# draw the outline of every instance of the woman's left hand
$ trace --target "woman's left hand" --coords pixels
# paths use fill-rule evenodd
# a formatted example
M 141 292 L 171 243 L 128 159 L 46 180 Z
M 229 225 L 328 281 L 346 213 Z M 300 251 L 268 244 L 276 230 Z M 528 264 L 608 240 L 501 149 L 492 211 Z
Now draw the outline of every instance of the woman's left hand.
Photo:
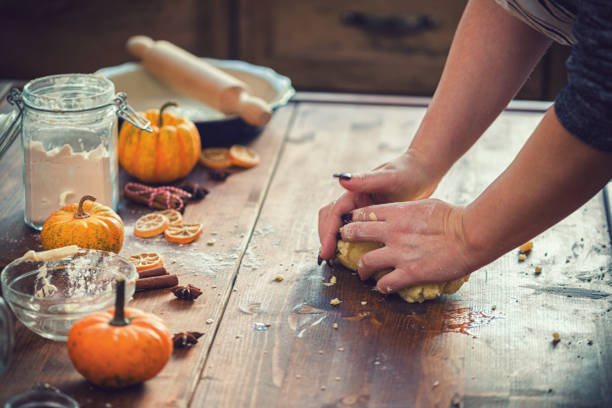
M 377 289 L 383 293 L 392 293 L 409 286 L 420 284 L 451 281 L 464 276 L 476 269 L 477 264 L 475 253 L 466 240 L 463 224 L 463 207 L 455 207 L 436 199 L 428 199 L 419 201 L 374 205 L 354 210 L 352 222 L 340 228 L 343 241 L 375 241 L 385 244 L 382 248 L 369 252 L 362 257 L 358 266 L 358 275 L 364 280 L 370 277 L 374 272 L 389 268 L 394 270 L 377 281 Z

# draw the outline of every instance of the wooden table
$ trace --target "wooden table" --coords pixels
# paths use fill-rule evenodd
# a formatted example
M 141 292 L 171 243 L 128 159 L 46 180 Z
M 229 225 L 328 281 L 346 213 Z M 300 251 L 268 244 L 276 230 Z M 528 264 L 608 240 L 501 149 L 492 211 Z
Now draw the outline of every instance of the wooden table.
M 365 170 L 400 153 L 406 147 L 424 113 L 427 99 L 344 95 L 298 94 L 292 103 L 276 112 L 272 121 L 251 146 L 262 156 L 260 166 L 231 176 L 224 182 L 214 182 L 201 167 L 190 176 L 212 190 L 205 200 L 187 207 L 184 219 L 205 224 L 205 234 L 192 245 L 180 246 L 166 243 L 162 238 L 140 239 L 133 236 L 132 224 L 147 209 L 122 201 L 119 211 L 127 226 L 124 256 L 149 250 L 161 253 L 170 272 L 205 291 L 193 304 L 179 301 L 166 289 L 136 295 L 131 305 L 160 315 L 173 333 L 188 330 L 206 332 L 194 349 L 175 351 L 169 363 L 157 377 L 141 385 L 118 391 L 102 390 L 87 383 L 71 366 L 64 343 L 45 340 L 18 324 L 13 364 L 0 379 L 0 402 L 41 382 L 48 382 L 76 398 L 83 407 L 450 407 L 597 407 L 612 406 L 612 255 L 602 194 L 595 197 L 572 215 L 534 240 L 534 248 L 525 262 L 518 262 L 516 250 L 476 272 L 457 294 L 422 304 L 407 304 L 395 296 L 384 297 L 342 267 L 318 266 L 317 210 L 342 193 L 332 172 Z M 501 116 L 477 144 L 452 169 L 434 196 L 460 205 L 470 202 L 508 165 L 542 116 L 542 105 L 517 104 Z M 41 249 L 38 234 L 24 225 L 20 149 L 16 143 L 0 163 L 0 230 L 1 264 L 6 264 L 29 248 Z M 553 347 L 552 332 L 559 332 L 562 341 Z M 271 325 L 266 331 L 255 330 L 257 322 Z M 330 306 L 331 298 L 342 299 L 340 306 Z M 541 276 L 534 275 L 534 266 L 542 266 Z M 338 284 L 324 285 L 334 275 Z M 273 280 L 279 273 L 285 280 Z

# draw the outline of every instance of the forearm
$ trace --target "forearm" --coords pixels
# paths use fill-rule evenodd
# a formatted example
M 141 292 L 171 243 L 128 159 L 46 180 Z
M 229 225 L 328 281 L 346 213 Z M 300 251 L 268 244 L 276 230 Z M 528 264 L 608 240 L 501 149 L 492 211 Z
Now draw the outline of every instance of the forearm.
M 559 122 L 553 109 L 551 108 L 513 162 L 473 203 L 466 207 L 463 216 L 464 233 L 469 246 L 473 251 L 474 267 L 477 268 L 486 264 L 545 230 L 577 209 L 601 189 L 612 176 L 612 154 L 597 150 L 587 145 L 569 133 Z
M 514 97 L 550 43 L 548 39 L 510 15 L 492 0 L 470 0 L 458 27 L 439 83 L 428 110 L 409 149 L 435 173 L 436 177 L 441 178 L 459 157 L 463 155 Z

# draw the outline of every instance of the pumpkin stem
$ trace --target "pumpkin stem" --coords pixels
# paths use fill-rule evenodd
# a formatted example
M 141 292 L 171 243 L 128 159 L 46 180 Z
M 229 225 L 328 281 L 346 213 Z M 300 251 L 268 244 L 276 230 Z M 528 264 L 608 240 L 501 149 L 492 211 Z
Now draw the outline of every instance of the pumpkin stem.
M 115 306 L 114 315 L 113 319 L 109 323 L 110 325 L 115 326 L 125 326 L 130 324 L 130 320 L 125 317 L 125 277 L 117 277 Z
M 91 215 L 90 214 L 84 211 L 83 208 L 84 202 L 88 200 L 91 201 L 96 201 L 96 198 L 92 196 L 86 195 L 81 198 L 81 199 L 79 203 L 77 212 L 75 213 L 74 218 L 80 219 L 87 218 Z
M 158 124 L 158 128 L 162 129 L 161 128 L 163 125 L 163 113 L 165 109 L 171 106 L 177 107 L 178 105 L 177 103 L 173 101 L 169 101 L 162 105 L 162 107 L 160 108 Z

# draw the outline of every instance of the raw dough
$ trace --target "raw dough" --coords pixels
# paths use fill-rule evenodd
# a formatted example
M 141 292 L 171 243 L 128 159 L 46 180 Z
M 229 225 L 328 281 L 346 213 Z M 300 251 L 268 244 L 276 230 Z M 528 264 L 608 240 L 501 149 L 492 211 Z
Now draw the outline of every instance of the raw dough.
M 445 293 L 450 294 L 457 292 L 464 282 L 468 281 L 469 275 L 462 278 L 444 283 L 436 283 L 420 285 L 405 288 L 397 292 L 406 302 L 411 303 L 417 302 L 421 303 L 426 300 L 436 298 Z M 365 253 L 382 247 L 382 244 L 375 242 L 347 242 L 339 240 L 337 244 L 337 250 L 336 259 L 349 269 L 356 271 L 359 260 Z M 392 270 L 387 269 L 375 273 L 374 277 L 377 280 Z

